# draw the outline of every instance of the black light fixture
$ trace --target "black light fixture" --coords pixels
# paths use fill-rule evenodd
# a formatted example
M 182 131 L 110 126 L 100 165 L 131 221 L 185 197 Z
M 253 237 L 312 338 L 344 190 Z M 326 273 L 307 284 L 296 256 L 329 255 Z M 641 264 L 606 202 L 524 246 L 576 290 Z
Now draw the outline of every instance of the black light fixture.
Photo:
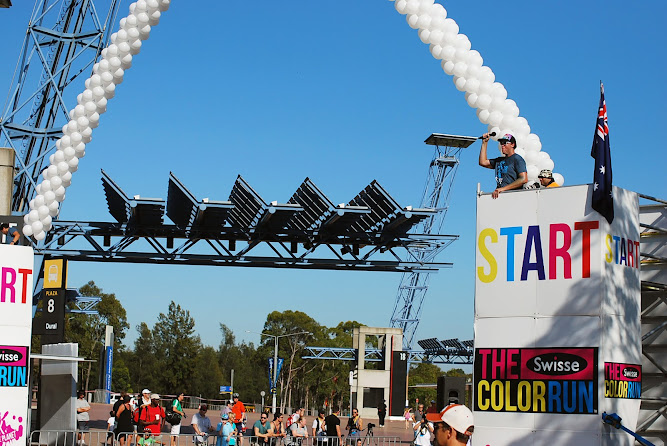
M 12 6 L 11 0 L 0 0 L 0 8 L 8 8 Z

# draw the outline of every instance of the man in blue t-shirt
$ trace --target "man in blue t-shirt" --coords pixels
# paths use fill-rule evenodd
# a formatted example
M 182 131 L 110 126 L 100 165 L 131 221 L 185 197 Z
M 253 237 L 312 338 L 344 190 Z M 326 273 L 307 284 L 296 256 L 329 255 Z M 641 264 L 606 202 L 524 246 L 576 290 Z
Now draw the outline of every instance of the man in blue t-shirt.
M 0 226 L 0 230 L 5 236 L 5 244 L 12 245 L 18 245 L 20 234 L 17 228 L 11 227 L 6 223 L 2 223 Z
M 487 156 L 487 147 L 489 139 L 489 134 L 484 134 L 482 138 L 482 144 L 479 157 L 479 165 L 483 167 L 495 170 L 497 186 L 492 194 L 492 198 L 497 199 L 500 193 L 509 190 L 522 188 L 527 181 L 527 170 L 525 160 L 519 155 L 515 153 L 516 145 L 516 140 L 514 136 L 510 134 L 506 134 L 498 140 L 502 152 L 504 156 L 489 160 Z

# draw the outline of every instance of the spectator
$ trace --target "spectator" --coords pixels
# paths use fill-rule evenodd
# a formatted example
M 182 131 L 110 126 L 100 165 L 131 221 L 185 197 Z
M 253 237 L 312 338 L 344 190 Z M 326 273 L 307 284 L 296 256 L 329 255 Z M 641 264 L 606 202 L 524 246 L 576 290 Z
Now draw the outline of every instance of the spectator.
M 352 412 L 352 417 L 349 418 L 346 428 L 349 432 L 349 439 L 355 439 L 360 437 L 360 434 L 363 429 L 363 421 L 359 414 L 358 409 L 354 408 Z
M 18 245 L 20 237 L 20 233 L 16 227 L 11 227 L 6 223 L 2 223 L 0 226 L 0 232 L 5 235 L 5 244 L 12 245 Z
M 137 443 L 141 444 L 148 438 L 152 438 L 152 442 L 160 442 L 161 438 L 160 434 L 164 423 L 165 413 L 164 409 L 160 406 L 160 396 L 157 394 L 151 394 L 151 404 L 141 407 L 140 410 L 139 425 L 140 429 L 139 433 L 143 433 L 144 435 L 138 438 Z
M 142 392 L 141 398 L 138 403 L 139 406 L 147 406 L 151 404 L 151 391 L 148 389 L 144 389 Z
M 312 427 L 312 436 L 317 439 L 317 444 L 321 446 L 327 443 L 326 436 L 326 426 L 324 414 L 324 410 L 319 408 L 318 412 L 318 416 L 314 419 Z
M 268 445 L 272 432 L 272 428 L 271 423 L 268 419 L 268 414 L 262 412 L 258 421 L 254 423 L 253 428 L 253 433 L 256 438 L 257 436 L 256 442 L 262 445 Z
M 292 438 L 294 442 L 293 444 L 297 445 L 301 445 L 304 438 L 308 438 L 308 433 L 306 425 L 306 420 L 305 416 L 300 416 L 297 423 L 293 424 L 290 429 Z
M 194 430 L 196 435 L 194 440 L 196 444 L 207 444 L 207 438 L 210 433 L 215 431 L 210 420 L 206 415 L 208 408 L 206 403 L 200 405 L 198 413 L 194 414 L 191 423 L 191 425 Z
M 426 411 L 427 415 L 429 413 L 438 413 L 438 412 L 435 400 L 431 400 L 431 404 L 427 410 Z
M 120 407 L 124 402 L 125 397 L 128 393 L 124 391 L 121 391 L 118 400 L 114 403 L 113 407 L 114 417 L 115 417 Z
M 379 423 L 380 427 L 384 427 L 384 423 L 386 414 L 387 407 L 385 403 L 385 400 L 382 400 L 378 405 L 378 413 Z
M 296 425 L 300 417 L 304 416 L 305 412 L 305 408 L 301 407 L 300 408 L 296 410 L 293 414 L 288 417 L 287 424 L 287 429 L 290 430 L 293 425 Z
M 283 414 L 277 411 L 274 415 L 271 425 L 272 434 L 271 445 L 274 446 L 278 444 L 282 438 L 284 438 L 286 435 L 285 429 L 283 423 Z
M 509 190 L 522 188 L 527 181 L 527 170 L 525 160 L 519 155 L 515 153 L 516 145 L 516 140 L 514 136 L 510 134 L 506 134 L 498 140 L 503 156 L 489 160 L 487 156 L 487 147 L 489 139 L 489 135 L 485 133 L 482 137 L 482 144 L 479 156 L 479 165 L 483 167 L 495 170 L 495 174 L 497 186 L 492 195 L 492 199 L 497 199 L 500 193 Z
M 239 399 L 239 394 L 234 392 L 233 397 L 234 404 L 233 402 L 232 411 L 235 416 L 236 429 L 239 439 L 239 443 L 242 443 L 242 439 L 243 433 L 244 423 L 246 419 L 246 410 L 244 405 Z
M 227 401 L 226 405 L 222 407 L 221 412 L 221 418 L 222 420 L 222 415 L 227 414 L 228 414 L 232 411 L 232 407 L 233 403 L 230 399 L 229 401 Z M 229 417 L 225 418 L 228 420 Z
M 415 413 L 413 418 L 413 422 L 416 423 L 421 422 L 423 417 L 424 417 L 424 405 L 419 403 L 417 411 Z
M 171 406 L 171 410 L 175 413 L 180 414 L 181 418 L 177 424 L 172 424 L 171 429 L 171 446 L 175 446 L 177 441 L 177 437 L 180 433 L 181 423 L 182 419 L 186 419 L 186 415 L 182 408 L 182 404 L 181 404 L 184 399 L 184 393 L 182 392 L 178 394 L 177 398 L 172 401 Z
M 231 413 L 222 415 L 222 427 L 219 431 L 220 437 L 220 445 L 216 441 L 216 446 L 232 446 L 235 444 L 235 440 L 234 436 L 237 432 L 236 430 L 236 426 L 233 420 L 233 412 L 229 412 Z
M 538 178 L 540 182 L 541 187 L 545 188 L 549 188 L 560 187 L 560 185 L 555 182 L 552 171 L 548 169 L 544 169 L 539 173 Z
M 78 436 L 78 444 L 82 446 L 86 446 L 85 439 L 85 433 L 89 431 L 89 415 L 90 407 L 89 403 L 85 399 L 85 391 L 80 390 L 77 395 L 78 397 L 76 401 L 77 424 Z
M 116 437 L 119 441 L 121 446 L 125 445 L 126 439 L 129 446 L 132 442 L 132 435 L 134 431 L 132 416 L 133 410 L 131 404 L 131 398 L 129 395 L 125 394 L 116 412 Z
M 342 437 L 340 425 L 340 420 L 338 416 L 340 413 L 340 407 L 334 407 L 332 414 L 327 416 L 324 421 L 326 430 L 326 434 L 329 439 L 329 446 L 338 446 L 342 444 Z
M 115 428 L 115 410 L 114 412 L 113 410 L 109 412 L 109 417 L 107 421 L 107 432 L 108 430 L 107 437 L 105 443 L 111 445 L 113 444 L 113 440 L 114 434 L 113 432 Z M 108 441 L 111 440 L 111 442 Z
M 412 408 L 408 406 L 406 406 L 404 412 L 405 425 L 405 429 L 408 429 L 409 425 L 412 424 L 411 422 L 413 418 Z
M 429 422 L 427 418 L 431 413 L 427 411 L 426 417 L 422 418 L 420 422 L 414 424 L 413 428 L 415 437 L 414 438 L 414 446 L 430 446 L 431 442 L 431 434 L 433 431 L 433 425 Z
M 472 412 L 465 406 L 457 404 L 451 404 L 438 413 L 434 414 L 428 414 L 427 418 L 434 423 L 434 446 L 461 446 L 467 444 L 474 431 L 474 421 Z

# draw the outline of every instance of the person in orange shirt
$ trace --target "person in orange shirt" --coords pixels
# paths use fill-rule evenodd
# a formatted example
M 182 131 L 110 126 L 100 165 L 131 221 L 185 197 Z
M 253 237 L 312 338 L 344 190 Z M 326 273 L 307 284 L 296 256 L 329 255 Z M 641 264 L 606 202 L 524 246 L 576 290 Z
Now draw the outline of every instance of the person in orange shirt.
M 238 433 L 239 441 L 238 440 L 239 446 L 242 444 L 242 439 L 243 427 L 246 421 L 246 410 L 244 405 L 239 399 L 239 394 L 234 392 L 233 397 L 234 403 L 232 407 L 232 411 L 235 415 L 235 420 L 236 428 Z
M 538 176 L 541 186 L 541 187 L 546 188 L 560 187 L 560 185 L 555 182 L 552 171 L 548 169 L 545 169 L 540 172 Z

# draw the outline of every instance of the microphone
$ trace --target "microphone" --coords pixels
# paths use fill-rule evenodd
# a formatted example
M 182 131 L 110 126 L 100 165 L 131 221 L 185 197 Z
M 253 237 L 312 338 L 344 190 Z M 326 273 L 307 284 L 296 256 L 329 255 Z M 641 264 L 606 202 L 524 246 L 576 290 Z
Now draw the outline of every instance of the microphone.
M 496 132 L 491 132 L 490 134 L 489 132 L 489 137 L 491 137 L 496 136 Z M 483 139 L 483 136 L 481 136 L 476 139 L 480 140 L 478 139 Z

